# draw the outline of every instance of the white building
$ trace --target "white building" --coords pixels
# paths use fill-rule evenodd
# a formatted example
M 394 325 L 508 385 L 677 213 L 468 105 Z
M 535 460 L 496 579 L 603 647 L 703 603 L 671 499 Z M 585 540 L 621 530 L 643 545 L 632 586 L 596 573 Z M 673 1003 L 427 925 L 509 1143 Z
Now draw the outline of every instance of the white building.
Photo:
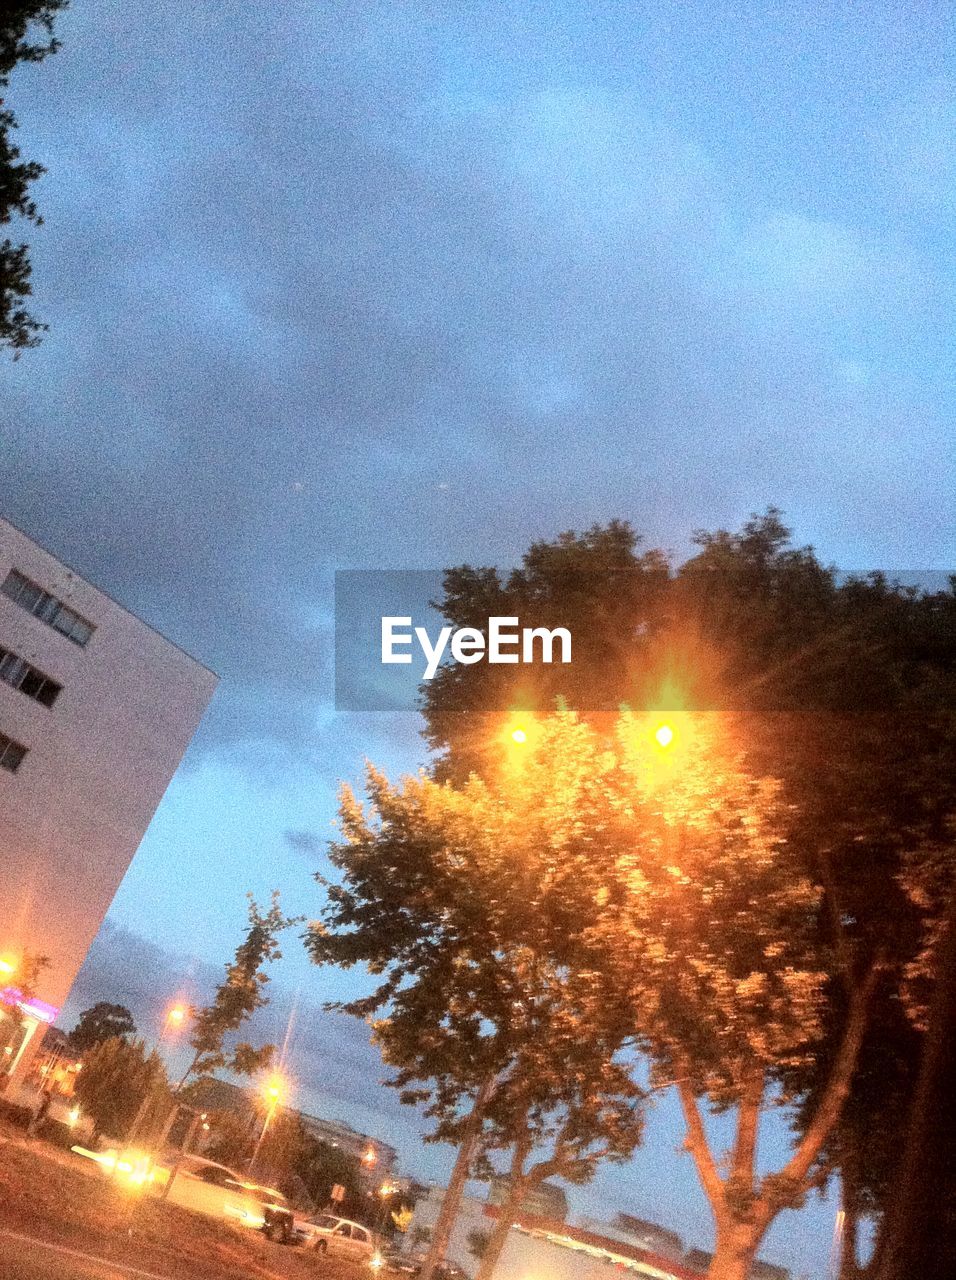
M 679 1259 L 664 1256 L 653 1249 L 612 1236 L 604 1225 L 577 1226 L 523 1212 L 511 1231 L 494 1270 L 494 1280 L 607 1280 L 609 1267 L 642 1280 L 703 1280 L 703 1274 L 684 1265 Z M 487 1237 L 495 1226 L 497 1206 L 467 1195 L 463 1200 L 450 1240 L 446 1256 L 473 1274 L 478 1265 L 472 1247 L 480 1237 Z M 418 1230 L 431 1234 L 445 1193 L 443 1188 L 433 1188 L 416 1205 L 408 1236 L 415 1241 Z M 418 1247 L 421 1252 L 428 1246 L 422 1242 Z
M 9 1093 L 26 1072 L 36 1046 L 30 1043 L 39 1024 L 56 1016 L 160 800 L 199 723 L 218 682 L 215 675 L 53 557 L 5 520 L 0 519 L 0 996 L 0 1089 Z M 30 999 L 21 988 L 31 956 L 49 959 L 36 978 Z

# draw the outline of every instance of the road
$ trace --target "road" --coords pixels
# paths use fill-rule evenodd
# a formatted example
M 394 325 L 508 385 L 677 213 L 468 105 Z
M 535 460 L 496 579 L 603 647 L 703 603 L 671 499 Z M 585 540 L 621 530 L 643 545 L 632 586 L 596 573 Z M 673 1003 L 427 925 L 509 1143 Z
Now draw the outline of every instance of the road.
M 169 1280 L 166 1275 L 100 1259 L 76 1250 L 45 1243 L 21 1234 L 0 1229 L 0 1280 Z

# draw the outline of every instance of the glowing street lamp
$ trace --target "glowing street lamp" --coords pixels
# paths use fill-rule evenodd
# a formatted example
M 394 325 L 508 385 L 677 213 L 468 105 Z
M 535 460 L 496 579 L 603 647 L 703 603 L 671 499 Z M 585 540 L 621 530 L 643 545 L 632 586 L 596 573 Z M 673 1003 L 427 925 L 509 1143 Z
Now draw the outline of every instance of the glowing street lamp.
M 9 954 L 4 954 L 0 956 L 0 974 L 8 976 L 13 975 L 16 971 L 18 967 L 17 962 L 15 957 Z
M 273 1073 L 264 1082 L 261 1088 L 261 1095 L 266 1105 L 266 1112 L 263 1124 L 247 1167 L 247 1172 L 251 1175 L 263 1141 L 278 1107 L 284 1100 L 288 1092 L 288 1084 L 284 1077 L 277 1073 Z
M 377 1153 L 374 1146 L 370 1145 L 362 1155 L 361 1160 L 367 1169 L 372 1169 L 376 1165 L 378 1158 Z
M 657 728 L 654 733 L 654 740 L 661 749 L 667 749 L 674 743 L 675 737 L 674 731 L 671 725 L 664 723 Z
M 166 1014 L 164 1028 L 170 1030 L 177 1030 L 181 1028 L 185 1022 L 188 1012 L 187 1006 L 177 1003 L 170 1007 Z

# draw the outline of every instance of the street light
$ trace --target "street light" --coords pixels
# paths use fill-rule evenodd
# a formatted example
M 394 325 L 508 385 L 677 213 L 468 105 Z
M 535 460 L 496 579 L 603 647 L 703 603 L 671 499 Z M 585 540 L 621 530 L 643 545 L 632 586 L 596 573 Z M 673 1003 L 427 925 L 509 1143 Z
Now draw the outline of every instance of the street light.
M 654 738 L 660 748 L 666 749 L 672 745 L 675 737 L 673 728 L 667 723 L 659 725 L 654 734 Z
M 190 1012 L 190 1007 L 182 1003 L 176 1002 L 168 1008 L 165 1015 L 160 1036 L 160 1040 L 169 1032 L 174 1033 L 180 1030 L 185 1023 Z
M 251 1175 L 263 1141 L 278 1107 L 285 1098 L 288 1091 L 287 1081 L 278 1073 L 273 1073 L 264 1082 L 261 1089 L 261 1094 L 266 1106 L 266 1112 L 263 1124 L 247 1167 L 247 1172 Z
M 0 956 L 0 974 L 9 976 L 14 974 L 18 967 L 16 958 L 12 955 L 8 953 Z

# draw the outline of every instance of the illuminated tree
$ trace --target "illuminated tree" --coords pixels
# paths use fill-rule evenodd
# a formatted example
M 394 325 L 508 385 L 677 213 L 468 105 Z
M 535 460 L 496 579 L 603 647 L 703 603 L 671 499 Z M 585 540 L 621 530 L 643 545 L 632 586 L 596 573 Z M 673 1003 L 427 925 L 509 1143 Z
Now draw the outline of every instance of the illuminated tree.
M 788 1092 L 801 1100 L 795 1123 L 808 1124 L 829 1083 L 861 977 L 877 959 L 884 965 L 870 1003 L 871 1019 L 847 1103 L 817 1160 L 817 1177 L 841 1174 L 849 1243 L 864 1216 L 879 1222 L 893 1199 L 901 1143 L 885 1139 L 907 1127 L 925 1036 L 902 1012 L 928 1008 L 939 973 L 937 945 L 953 881 L 945 879 L 927 893 L 926 867 L 953 865 L 950 819 L 956 809 L 956 591 L 916 592 L 876 575 L 841 580 L 807 547 L 794 547 L 779 512 L 771 510 L 735 531 L 699 532 L 696 555 L 680 566 L 643 547 L 629 526 L 620 522 L 532 545 L 515 574 L 468 566 L 448 571 L 440 608 L 449 625 L 486 628 L 489 615 L 519 615 L 523 626 L 568 626 L 574 637 L 574 662 L 543 669 L 453 665 L 423 688 L 427 740 L 439 753 L 437 772 L 460 780 L 497 767 L 486 726 L 512 707 L 545 714 L 560 694 L 601 732 L 607 732 L 616 706 L 725 709 L 738 716 L 748 772 L 779 779 L 782 826 L 802 872 L 821 892 L 816 925 L 821 950 L 835 958 L 826 989 L 823 1037 L 812 1055 L 789 1071 Z M 844 1280 L 860 1272 L 851 1248 L 844 1259 Z M 942 1194 L 926 1204 L 929 1214 L 947 1198 Z M 927 1142 L 944 1131 L 931 1123 Z
M 313 926 L 309 946 L 317 963 L 364 964 L 381 979 L 373 994 L 342 1006 L 352 1014 L 373 1019 L 375 1036 L 404 1101 L 421 1104 L 434 1126 L 429 1140 L 456 1142 L 460 1157 L 442 1222 L 448 1217 L 473 1162 L 510 1148 L 512 1192 L 498 1218 L 505 1233 L 528 1190 L 555 1171 L 572 1180 L 588 1180 L 601 1158 L 622 1158 L 639 1140 L 638 1089 L 615 1057 L 626 1034 L 620 1004 L 571 971 L 560 953 L 568 924 L 561 890 L 563 847 L 602 802 L 599 756 L 569 717 L 561 762 L 535 774 L 511 771 L 494 786 L 475 778 L 460 789 L 418 776 L 395 787 L 372 768 L 367 774 L 368 810 L 346 789 L 341 804 L 342 839 L 332 850 L 332 861 L 344 872 L 343 883 L 328 885 L 329 902 L 321 924 Z M 448 1241 L 445 1226 L 434 1233 L 428 1266 L 440 1256 Z

